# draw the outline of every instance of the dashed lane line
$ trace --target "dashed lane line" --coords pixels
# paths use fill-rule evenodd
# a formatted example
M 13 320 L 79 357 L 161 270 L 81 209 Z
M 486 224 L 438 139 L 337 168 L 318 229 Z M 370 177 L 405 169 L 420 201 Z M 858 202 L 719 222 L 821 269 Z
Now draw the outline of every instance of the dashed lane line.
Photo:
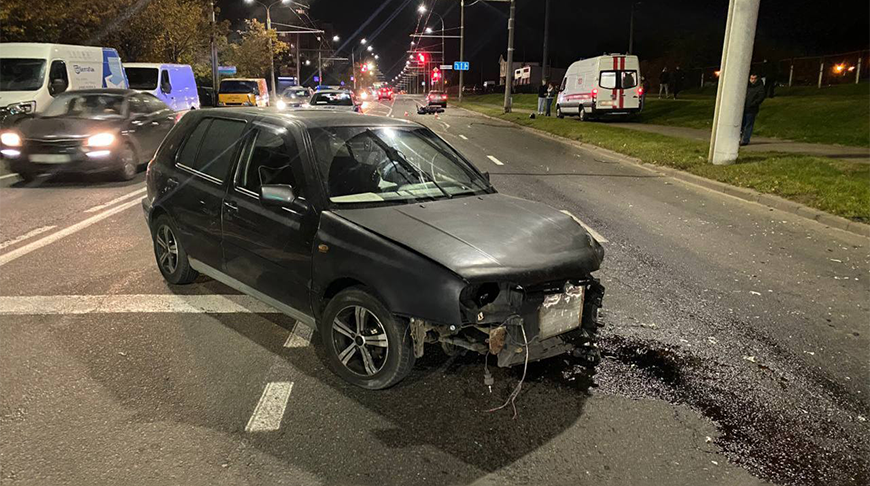
M 266 432 L 279 430 L 293 386 L 293 382 L 270 382 L 266 386 L 254 411 L 245 428 L 245 432 Z
M 561 212 L 571 217 L 576 222 L 586 230 L 594 239 L 600 243 L 608 243 L 609 241 L 600 234 L 570 212 L 566 210 L 561 210 Z
M 284 344 L 284 348 L 299 348 L 306 347 L 310 344 L 313 333 L 313 329 L 310 327 L 297 321 Z
M 37 228 L 29 232 L 7 241 L 0 243 L 0 250 L 16 244 L 20 242 L 28 239 L 56 228 L 56 226 L 53 225 Z
M 233 294 L 225 295 L 128 294 L 118 295 L 64 295 L 42 296 L 0 296 L 0 315 L 61 315 L 84 314 L 129 313 L 212 313 L 216 314 L 235 313 L 280 313 L 276 309 L 250 296 Z M 303 331 L 307 326 L 297 324 L 298 334 L 304 336 Z
M 468 137 L 464 136 L 466 135 L 461 135 L 460 133 L 459 137 L 464 140 L 468 140 Z
M 148 189 L 144 187 L 137 190 L 126 194 L 109 201 L 103 204 L 98 205 L 90 208 L 83 212 L 88 213 L 96 212 L 111 206 L 127 199 L 134 197 L 143 193 Z
M 1 176 L 0 175 L 0 180 L 1 180 L 13 177 L 17 177 L 19 175 L 16 173 L 11 173 L 13 174 L 9 174 Z
M 495 157 L 491 155 L 487 155 L 488 158 L 495 164 L 499 166 L 503 166 L 505 164 Z
M 82 221 L 23 246 L 7 253 L 0 255 L 0 267 L 21 257 L 90 226 L 100 221 L 129 208 L 140 204 L 140 200 L 138 199 L 111 208 L 104 211 Z

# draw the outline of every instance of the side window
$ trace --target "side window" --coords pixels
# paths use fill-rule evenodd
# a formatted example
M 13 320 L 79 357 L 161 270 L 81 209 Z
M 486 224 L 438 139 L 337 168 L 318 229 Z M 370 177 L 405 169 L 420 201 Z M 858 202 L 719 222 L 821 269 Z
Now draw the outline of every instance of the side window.
M 193 165 L 189 167 L 222 181 L 226 178 L 235 156 L 239 145 L 243 141 L 246 123 L 242 121 L 214 118 L 209 127 L 204 140 Z
M 564 91 L 566 89 L 567 83 L 567 77 L 564 77 L 560 86 L 560 91 Z
M 52 96 L 55 96 L 67 90 L 69 86 L 69 81 L 67 72 L 65 62 L 61 60 L 56 60 L 51 63 L 49 74 L 49 91 Z
M 147 107 L 143 96 L 139 95 L 134 95 L 129 98 L 128 104 L 130 112 L 136 114 L 147 114 L 151 112 Z
M 295 177 L 293 170 L 294 166 L 299 168 L 299 151 L 295 141 L 291 135 L 286 137 L 275 129 L 260 127 L 252 138 L 253 142 L 239 165 L 236 177 L 236 186 L 258 194 L 262 184 L 284 184 L 293 186 L 299 195 L 303 195 Z
M 161 90 L 165 93 L 171 92 L 171 85 L 170 81 L 169 72 L 165 69 L 161 71 L 160 86 Z
M 617 83 L 617 73 L 614 71 L 602 71 L 600 74 L 600 78 L 599 83 L 600 87 L 607 89 L 616 89 Z
M 183 143 L 183 145 L 176 158 L 176 163 L 187 167 L 194 168 L 196 162 L 197 154 L 204 138 L 206 132 L 211 122 L 211 118 L 205 118 L 197 125 Z

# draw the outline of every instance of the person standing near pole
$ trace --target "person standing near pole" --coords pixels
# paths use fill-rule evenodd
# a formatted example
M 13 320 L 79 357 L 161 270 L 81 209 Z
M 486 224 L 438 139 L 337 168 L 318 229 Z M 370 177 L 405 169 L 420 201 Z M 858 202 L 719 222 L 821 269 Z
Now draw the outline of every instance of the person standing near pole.
M 667 100 L 669 93 L 670 73 L 668 71 L 667 66 L 664 66 L 660 74 L 659 81 L 659 99 L 663 98 L 662 97 L 662 91 Z
M 755 73 L 750 75 L 745 102 L 741 127 L 740 146 L 745 146 L 749 144 L 754 126 L 755 120 L 761 105 L 765 98 L 765 86 L 760 81 Z
M 546 116 L 549 117 L 551 116 L 551 110 L 555 96 L 556 90 L 553 84 L 549 83 L 547 87 L 546 94 Z
M 679 66 L 677 66 L 674 72 L 671 76 L 671 88 L 673 95 L 674 100 L 676 100 L 679 92 L 681 91 L 683 82 L 684 82 L 683 76 L 684 74 Z
M 538 89 L 537 115 L 544 115 L 545 104 L 547 93 L 547 83 L 546 79 L 542 79 L 541 84 Z

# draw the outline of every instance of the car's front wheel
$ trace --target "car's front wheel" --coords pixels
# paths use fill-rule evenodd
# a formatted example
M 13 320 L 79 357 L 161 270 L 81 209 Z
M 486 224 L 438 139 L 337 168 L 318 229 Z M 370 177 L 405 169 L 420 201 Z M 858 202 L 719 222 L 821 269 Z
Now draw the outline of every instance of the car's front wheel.
M 363 388 L 375 390 L 387 388 L 399 382 L 410 372 L 415 360 L 412 341 L 407 324 L 396 319 L 381 301 L 361 288 L 351 288 L 341 292 L 331 299 L 324 312 L 318 326 L 326 351 L 328 363 L 333 371 L 347 381 Z
M 137 174 L 139 165 L 138 158 L 132 146 L 128 143 L 121 148 L 119 156 L 119 166 L 117 173 L 118 178 L 124 181 L 132 180 Z
M 178 231 L 169 216 L 164 214 L 157 217 L 152 226 L 152 236 L 155 256 L 159 270 L 163 276 L 169 283 L 179 285 L 191 283 L 198 277 L 198 272 L 191 267 L 187 253 L 177 237 Z

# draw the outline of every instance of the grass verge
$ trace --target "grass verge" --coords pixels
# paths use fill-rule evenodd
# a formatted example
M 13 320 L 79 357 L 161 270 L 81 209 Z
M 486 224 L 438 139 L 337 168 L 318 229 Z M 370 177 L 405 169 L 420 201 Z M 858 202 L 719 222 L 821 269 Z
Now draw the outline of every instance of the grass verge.
M 464 102 L 462 107 L 525 126 L 533 127 L 562 137 L 595 145 L 637 158 L 649 163 L 671 167 L 714 180 L 775 195 L 860 222 L 870 222 L 870 165 L 813 156 L 777 153 L 752 153 L 741 155 L 736 164 L 727 166 L 717 166 L 707 163 L 708 143 L 637 131 L 595 123 L 584 123 L 572 118 L 558 119 L 554 117 L 530 119 L 527 114 L 519 113 L 503 114 L 501 109 L 488 103 Z

